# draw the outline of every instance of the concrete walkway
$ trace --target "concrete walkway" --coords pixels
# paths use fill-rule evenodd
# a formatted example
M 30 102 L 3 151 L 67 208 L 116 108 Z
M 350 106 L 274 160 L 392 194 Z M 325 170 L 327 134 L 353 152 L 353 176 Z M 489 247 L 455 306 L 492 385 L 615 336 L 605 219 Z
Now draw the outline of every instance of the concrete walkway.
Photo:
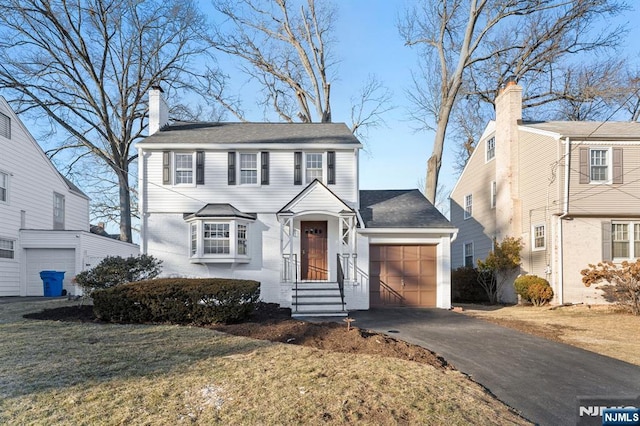
M 493 324 L 461 314 L 439 309 L 390 308 L 351 312 L 349 316 L 356 319 L 354 326 L 379 332 L 425 347 L 441 355 L 458 369 L 486 387 L 501 400 L 521 413 L 525 418 L 542 425 L 557 425 L 576 424 L 578 417 L 578 396 L 603 397 L 634 399 L 640 397 L 640 367 L 567 345 L 554 342 Z

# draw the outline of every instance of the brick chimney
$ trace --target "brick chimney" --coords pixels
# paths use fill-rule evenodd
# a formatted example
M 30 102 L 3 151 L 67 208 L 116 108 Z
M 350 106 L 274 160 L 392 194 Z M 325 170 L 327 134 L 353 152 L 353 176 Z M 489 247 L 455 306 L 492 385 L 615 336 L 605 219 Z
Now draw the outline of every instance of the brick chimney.
M 149 136 L 157 132 L 169 123 L 168 114 L 168 108 L 163 96 L 163 89 L 158 85 L 152 87 L 149 93 L 149 125 L 148 132 Z
M 496 237 L 500 240 L 507 236 L 521 235 L 521 218 L 519 188 L 519 139 L 518 126 L 522 118 L 522 87 L 518 85 L 514 76 L 508 78 L 495 100 L 496 122 L 495 144 L 496 154 L 495 160 L 497 189 L 496 212 Z

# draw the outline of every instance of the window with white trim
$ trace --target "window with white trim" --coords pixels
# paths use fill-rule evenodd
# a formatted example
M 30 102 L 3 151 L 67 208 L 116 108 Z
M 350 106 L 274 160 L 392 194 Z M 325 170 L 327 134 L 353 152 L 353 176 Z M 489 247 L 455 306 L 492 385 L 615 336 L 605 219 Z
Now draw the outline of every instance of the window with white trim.
M 194 153 L 175 153 L 174 156 L 174 185 L 189 184 L 194 184 Z
M 0 136 L 2 136 L 8 139 L 11 139 L 11 121 L 10 117 L 2 113 L 0 113 Z
M 258 184 L 258 159 L 256 153 L 240 153 L 240 184 Z
M 0 172 L 0 203 L 8 203 L 9 191 L 9 175 L 8 173 Z
M 243 224 L 237 224 L 237 255 L 247 255 L 247 225 Z
M 191 235 L 190 236 L 190 252 L 191 256 L 194 256 L 197 252 L 198 233 L 197 228 L 197 224 L 193 222 L 190 226 Z
M 613 258 L 622 258 L 626 259 L 631 257 L 630 249 L 629 234 L 629 223 L 612 223 L 612 231 L 611 235 L 612 245 L 612 252 Z
M 322 181 L 323 177 L 323 153 L 305 153 L 305 180 L 306 184 L 311 183 L 315 179 Z
M 532 225 L 532 244 L 533 250 L 540 250 L 545 249 L 546 245 L 546 227 L 543 223 L 542 225 Z
M 609 149 L 591 149 L 589 153 L 590 159 L 590 182 L 607 182 L 610 180 L 609 171 Z
M 203 225 L 203 250 L 204 254 L 230 254 L 229 223 L 217 223 L 205 222 Z
M 65 227 L 65 198 L 62 194 L 54 193 L 53 216 L 53 229 L 58 230 L 63 230 Z
M 486 160 L 487 162 L 491 160 L 495 157 L 495 138 L 493 137 L 486 141 Z
M 473 201 L 472 194 L 465 195 L 464 219 L 468 219 L 472 217 L 472 207 Z
M 474 266 L 473 242 L 468 242 L 463 244 L 463 252 L 464 266 L 473 268 Z
M 15 242 L 13 240 L 5 239 L 0 239 L 0 259 L 14 259 L 15 255 L 15 245 L 14 247 Z
M 490 205 L 491 209 L 496 207 L 497 199 L 497 185 L 496 181 L 492 181 L 491 183 L 490 194 Z

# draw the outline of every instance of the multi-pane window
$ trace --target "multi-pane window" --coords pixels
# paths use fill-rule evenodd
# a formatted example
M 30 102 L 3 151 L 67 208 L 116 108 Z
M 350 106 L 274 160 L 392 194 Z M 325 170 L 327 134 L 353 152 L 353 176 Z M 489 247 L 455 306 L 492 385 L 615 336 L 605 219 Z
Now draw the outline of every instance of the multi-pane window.
M 229 224 L 225 223 L 204 223 L 204 232 L 203 236 L 204 250 L 204 254 L 230 254 L 229 228 Z
M 247 255 L 247 225 L 241 224 L 237 224 L 237 255 Z
M 15 251 L 14 244 L 14 240 L 0 239 L 0 259 L 14 259 Z
M 590 180 L 597 182 L 604 182 L 608 181 L 609 177 L 608 166 L 608 149 L 591 149 L 590 152 Z
M 63 195 L 54 192 L 53 220 L 54 229 L 59 230 L 64 229 L 65 217 L 65 199 Z
M 305 170 L 305 180 L 307 184 L 312 182 L 315 179 L 322 180 L 323 174 L 323 153 L 306 153 Z
M 490 204 L 491 208 L 495 208 L 496 207 L 497 199 L 497 185 L 496 181 L 492 181 L 491 184 Z
M 486 141 L 486 161 L 488 161 L 494 158 L 495 156 L 495 138 L 493 137 Z
M 240 153 L 240 184 L 257 184 L 258 168 L 257 154 L 253 153 Z
M 640 224 L 635 222 L 634 227 L 634 257 L 640 257 Z
M 175 178 L 174 180 L 175 184 L 193 184 L 193 153 L 175 153 Z
M 470 194 L 465 196 L 465 202 L 464 219 L 469 219 L 472 215 L 472 205 L 473 203 L 472 194 Z
M 464 252 L 463 254 L 464 258 L 464 266 L 467 267 L 474 267 L 473 260 L 473 242 L 469 242 L 464 244 L 463 248 Z
M 11 120 L 7 115 L 0 113 L 0 136 L 2 136 L 8 139 L 11 139 Z
M 628 230 L 629 224 L 615 223 L 612 226 L 612 253 L 614 258 L 630 258 L 629 247 L 629 234 Z
M 197 225 L 196 223 L 192 223 L 190 227 L 190 233 L 191 231 L 190 240 L 190 252 L 192 256 L 196 254 L 197 252 L 197 242 L 198 236 L 197 229 Z
M 0 202 L 7 202 L 8 200 L 8 193 L 9 175 L 6 173 L 0 172 Z
M 533 249 L 544 249 L 546 245 L 546 232 L 545 225 L 535 225 L 532 232 L 533 238 Z

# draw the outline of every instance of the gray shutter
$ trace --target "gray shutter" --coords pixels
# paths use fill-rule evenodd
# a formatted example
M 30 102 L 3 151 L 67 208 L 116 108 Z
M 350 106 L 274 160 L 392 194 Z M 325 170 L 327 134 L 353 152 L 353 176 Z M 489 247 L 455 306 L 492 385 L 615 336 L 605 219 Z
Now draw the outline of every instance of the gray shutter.
M 229 152 L 228 155 L 228 185 L 235 185 L 236 183 L 236 168 L 235 164 L 236 162 L 236 153 L 234 152 Z
M 335 184 L 335 153 L 334 151 L 331 151 L 327 152 L 327 184 Z
M 167 185 L 171 183 L 171 153 L 168 151 L 163 151 L 162 156 L 163 154 L 163 184 Z
M 261 152 L 261 184 L 264 185 L 269 185 L 269 152 Z
M 302 152 L 294 152 L 294 185 L 302 185 L 302 170 L 301 166 L 302 162 Z
M 196 184 L 204 184 L 204 151 L 197 151 L 196 154 Z
M 613 175 L 612 184 L 623 184 L 623 148 L 619 147 L 613 147 Z
M 590 171 L 589 152 L 589 148 L 581 147 L 579 150 L 579 175 L 580 173 L 579 182 L 581 184 L 588 184 L 590 181 L 590 174 L 589 169 Z
M 604 221 L 601 223 L 602 229 L 602 261 L 612 261 L 612 255 L 611 226 L 612 226 L 610 221 Z

